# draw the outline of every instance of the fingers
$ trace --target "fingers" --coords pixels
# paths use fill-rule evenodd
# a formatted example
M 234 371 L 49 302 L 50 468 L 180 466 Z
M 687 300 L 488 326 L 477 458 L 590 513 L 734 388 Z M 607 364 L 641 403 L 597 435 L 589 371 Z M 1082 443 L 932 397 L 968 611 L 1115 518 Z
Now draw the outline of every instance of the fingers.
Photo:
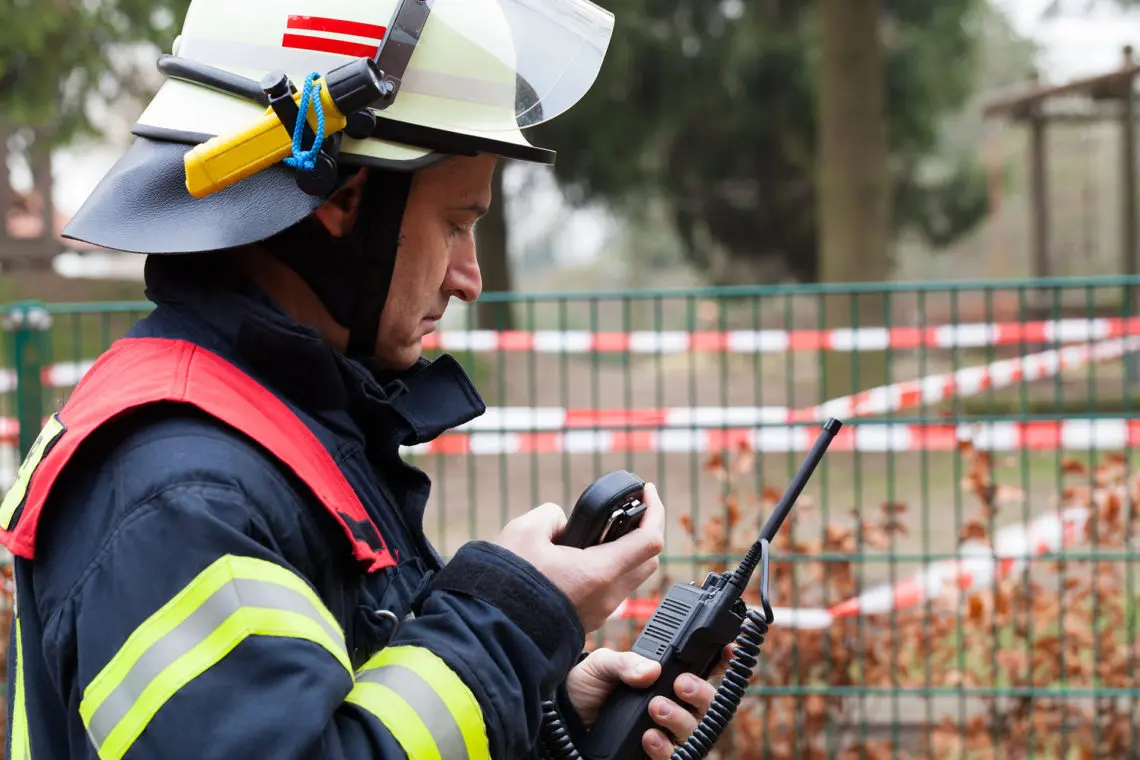
M 568 521 L 568 517 L 560 505 L 548 502 L 535 508 L 529 513 L 528 528 L 532 529 L 544 538 L 551 540 L 564 529 Z
M 698 716 L 702 716 L 707 712 L 716 696 L 716 690 L 708 681 L 689 674 L 683 674 L 675 680 L 674 685 L 675 692 L 679 698 L 695 709 Z
M 671 741 L 658 729 L 650 729 L 643 734 L 642 746 L 648 756 L 653 760 L 669 760 L 674 750 L 674 746 Z
M 632 532 L 643 542 L 642 553 L 638 556 L 639 564 L 658 555 L 664 547 L 665 513 L 664 506 L 653 483 L 646 483 L 643 494 L 647 508 L 637 531 Z
M 588 727 L 593 725 L 602 706 L 617 685 L 622 682 L 636 688 L 647 688 L 660 677 L 660 664 L 633 652 L 620 652 L 606 648 L 600 648 L 590 653 L 585 659 L 571 670 L 567 677 L 566 688 L 583 723 Z
M 649 707 L 650 716 L 660 728 L 650 729 L 643 736 L 643 747 L 653 760 L 668 760 L 674 750 L 674 741 L 680 743 L 689 738 L 697 728 L 698 718 L 688 710 L 681 707 L 674 701 L 658 696 L 651 701 Z
M 522 539 L 533 542 L 544 538 L 550 541 L 556 535 L 563 530 L 568 521 L 568 517 L 560 505 L 548 502 L 534 508 L 508 522 L 502 530 L 500 536 L 515 540 Z
M 697 726 L 698 718 L 688 710 L 683 708 L 673 701 L 665 697 L 658 696 L 651 700 L 649 707 L 650 715 L 659 726 L 673 736 L 682 741 L 693 733 Z
M 646 483 L 643 493 L 643 498 L 647 507 L 640 526 L 641 529 L 646 529 L 655 534 L 663 533 L 665 524 L 665 509 L 654 483 Z
M 643 581 L 653 574 L 656 569 L 656 559 L 664 547 L 664 537 L 665 515 L 664 507 L 653 484 L 647 482 L 643 495 L 647 508 L 637 529 L 615 541 L 600 545 L 589 550 L 599 555 L 599 560 L 619 569 L 624 573 L 644 574 Z
M 694 710 L 685 709 L 672 700 L 659 696 L 651 700 L 649 707 L 650 715 L 660 728 L 647 731 L 643 736 L 643 748 L 653 760 L 668 760 L 674 749 L 672 736 L 681 743 L 692 735 L 696 729 L 700 718 L 707 713 L 716 696 L 716 690 L 709 682 L 690 674 L 683 674 L 674 681 L 674 690 L 679 697 Z

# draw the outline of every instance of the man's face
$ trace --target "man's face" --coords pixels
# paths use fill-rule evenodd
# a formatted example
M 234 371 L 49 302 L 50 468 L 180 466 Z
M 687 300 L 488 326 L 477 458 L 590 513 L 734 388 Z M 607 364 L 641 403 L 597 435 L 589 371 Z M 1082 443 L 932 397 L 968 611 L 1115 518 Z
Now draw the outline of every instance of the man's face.
M 402 223 L 400 247 L 396 259 L 391 286 L 379 326 L 375 356 L 386 368 L 401 370 L 411 367 L 422 355 L 422 338 L 434 330 L 437 322 L 443 315 L 452 297 L 471 303 L 481 294 L 482 284 L 474 237 L 474 225 L 487 211 L 492 200 L 492 180 L 497 158 L 489 154 L 475 157 L 456 157 L 416 172 Z M 357 210 L 350 199 L 351 213 L 326 218 L 326 224 L 339 222 L 350 229 Z M 363 186 L 364 175 L 363 171 L 344 189 L 350 192 Z
M 423 336 L 433 331 L 453 297 L 472 303 L 482 292 L 481 274 L 476 255 L 474 228 L 477 221 L 486 214 L 492 200 L 492 183 L 496 160 L 493 155 L 456 158 L 417 173 L 411 188 L 401 230 L 401 245 L 396 259 L 391 288 L 381 320 L 376 355 L 382 363 L 395 369 L 404 369 L 413 365 L 421 356 Z

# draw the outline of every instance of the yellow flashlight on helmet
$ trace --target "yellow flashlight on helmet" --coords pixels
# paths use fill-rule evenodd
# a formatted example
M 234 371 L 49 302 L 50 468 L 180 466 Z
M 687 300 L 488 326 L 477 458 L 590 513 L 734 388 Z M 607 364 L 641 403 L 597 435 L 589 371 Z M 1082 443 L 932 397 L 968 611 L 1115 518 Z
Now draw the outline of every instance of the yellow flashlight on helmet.
M 218 135 L 190 150 L 184 157 L 187 190 L 191 196 L 199 199 L 222 190 L 293 155 L 295 122 L 302 119 L 308 124 L 308 136 L 315 137 L 321 128 L 313 108 L 300 108 L 305 94 L 294 87 L 283 72 L 273 72 L 261 82 L 270 103 L 265 115 L 255 124 L 236 134 Z M 386 81 L 373 58 L 359 58 L 330 71 L 311 86 L 312 97 L 320 102 L 312 104 L 323 112 L 323 140 L 346 129 L 354 115 L 392 92 L 392 83 Z

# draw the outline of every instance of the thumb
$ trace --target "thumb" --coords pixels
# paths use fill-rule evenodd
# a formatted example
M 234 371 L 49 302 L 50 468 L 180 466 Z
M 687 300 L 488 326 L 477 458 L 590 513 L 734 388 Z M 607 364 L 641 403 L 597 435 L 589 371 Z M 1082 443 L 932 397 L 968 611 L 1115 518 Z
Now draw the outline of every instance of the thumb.
M 615 683 L 620 681 L 634 688 L 642 688 L 650 685 L 660 676 L 660 664 L 631 651 L 622 652 L 606 649 L 597 651 L 590 664 L 593 677 L 604 683 Z
M 598 545 L 589 549 L 603 565 L 624 573 L 631 571 L 660 554 L 664 548 L 664 532 L 665 518 L 664 507 L 653 484 L 649 482 L 643 490 L 647 508 L 639 527 L 617 540 Z

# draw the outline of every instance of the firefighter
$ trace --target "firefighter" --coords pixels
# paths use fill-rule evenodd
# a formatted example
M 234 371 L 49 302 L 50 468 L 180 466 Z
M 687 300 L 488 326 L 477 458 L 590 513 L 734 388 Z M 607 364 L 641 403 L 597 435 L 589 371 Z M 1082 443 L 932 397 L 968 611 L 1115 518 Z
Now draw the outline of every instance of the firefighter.
M 132 129 L 134 141 L 69 224 L 67 237 L 115 250 L 145 254 L 146 290 L 156 308 L 103 354 L 44 427 L 0 507 L 0 538 L 15 557 L 16 604 L 9 661 L 8 757 L 57 760 L 64 758 L 313 758 L 473 760 L 535 756 L 543 700 L 554 699 L 572 731 L 584 731 L 619 681 L 642 687 L 657 679 L 658 666 L 629 652 L 582 653 L 585 640 L 656 568 L 663 541 L 664 506 L 651 485 L 644 525 L 619 541 L 583 551 L 551 543 L 567 517 L 560 506 L 545 503 L 507 524 L 493 541 L 469 541 L 445 565 L 422 531 L 430 480 L 399 453 L 483 414 L 485 403 L 454 358 L 421 358 L 421 345 L 453 298 L 473 302 L 482 290 L 472 230 L 489 205 L 492 173 L 500 159 L 550 163 L 554 154 L 527 142 L 519 129 L 549 120 L 573 105 L 593 83 L 609 42 L 614 18 L 586 0 L 193 0 L 171 53 L 158 60 L 165 81 Z M 680 701 L 656 700 L 643 744 L 651 758 L 664 760 L 708 708 L 714 691 L 708 682 L 685 674 L 675 684 Z

